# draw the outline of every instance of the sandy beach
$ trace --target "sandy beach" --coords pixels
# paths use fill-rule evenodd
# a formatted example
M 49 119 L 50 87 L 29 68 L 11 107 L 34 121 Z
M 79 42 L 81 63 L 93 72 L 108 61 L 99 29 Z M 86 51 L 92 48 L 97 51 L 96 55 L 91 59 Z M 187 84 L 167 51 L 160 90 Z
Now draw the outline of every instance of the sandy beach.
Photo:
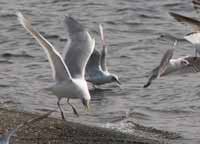
M 84 125 L 76 123 L 70 122 L 64 122 L 60 120 L 53 118 L 47 118 L 30 126 L 26 126 L 22 129 L 18 131 L 16 135 L 11 138 L 11 143 L 20 144 L 76 144 L 113 144 L 111 143 L 120 144 L 154 144 L 165 143 L 164 141 L 151 139 L 123 133 L 108 129 Z M 37 115 L 32 114 L 13 111 L 2 109 L 0 109 L 0 129 L 10 129 L 16 127 L 16 125 L 29 119 L 36 117 Z

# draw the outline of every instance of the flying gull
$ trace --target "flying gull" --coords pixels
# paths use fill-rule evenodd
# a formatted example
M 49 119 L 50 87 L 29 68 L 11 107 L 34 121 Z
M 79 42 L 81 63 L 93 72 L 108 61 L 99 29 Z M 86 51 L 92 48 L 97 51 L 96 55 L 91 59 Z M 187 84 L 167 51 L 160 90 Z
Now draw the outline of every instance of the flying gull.
M 200 54 L 200 21 L 197 20 L 192 18 L 188 17 L 172 12 L 168 13 L 173 17 L 179 22 L 183 23 L 184 24 L 189 24 L 192 28 L 192 32 L 184 36 L 184 38 L 195 46 L 195 56 L 197 56 L 197 54 Z
M 53 79 L 55 80 L 55 84 L 52 87 L 48 88 L 51 91 L 56 95 L 58 99 L 57 104 L 59 109 L 61 113 L 62 119 L 65 120 L 63 111 L 60 105 L 60 100 L 63 98 L 67 98 L 68 104 L 72 107 L 74 114 L 78 115 L 77 111 L 69 101 L 70 98 L 80 98 L 82 102 L 86 109 L 89 109 L 89 104 L 91 97 L 88 88 L 87 83 L 84 76 L 85 74 L 85 70 L 86 64 L 89 58 L 93 51 L 95 45 L 95 41 L 90 35 L 88 31 L 86 31 L 84 27 L 73 18 L 69 16 L 65 16 L 65 21 L 64 19 L 65 27 L 67 32 L 68 42 L 65 51 L 65 62 L 57 50 L 53 46 L 50 42 L 49 42 L 38 32 L 32 28 L 30 21 L 23 16 L 19 11 L 17 15 L 20 22 L 25 29 L 34 37 L 44 50 L 47 56 L 51 66 L 53 74 Z
M 152 82 L 154 80 L 161 77 L 169 75 L 178 75 L 190 73 L 195 73 L 200 72 L 200 57 L 188 56 L 181 57 L 176 59 L 172 59 L 173 54 L 174 52 L 174 48 L 169 48 L 165 53 L 162 59 L 161 60 L 160 65 L 155 68 L 151 71 L 151 73 L 147 82 L 144 86 L 144 88 L 148 87 Z M 174 44 L 175 47 L 176 43 L 176 41 Z

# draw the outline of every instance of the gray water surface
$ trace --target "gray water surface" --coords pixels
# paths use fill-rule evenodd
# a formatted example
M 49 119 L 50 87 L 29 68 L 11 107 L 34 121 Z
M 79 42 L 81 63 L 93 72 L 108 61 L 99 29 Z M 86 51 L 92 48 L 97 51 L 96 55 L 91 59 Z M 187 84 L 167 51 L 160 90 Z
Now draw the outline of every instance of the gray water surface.
M 52 109 L 57 108 L 56 102 L 57 98 L 43 89 L 53 84 L 51 70 L 45 54 L 41 47 L 35 41 L 21 26 L 17 20 L 15 13 L 18 9 L 24 14 L 31 17 L 34 26 L 56 47 L 59 52 L 62 52 L 65 44 L 65 37 L 63 20 L 65 15 L 71 15 L 85 25 L 96 39 L 96 47 L 101 48 L 98 32 L 98 24 L 102 23 L 104 26 L 106 41 L 108 48 L 108 56 L 109 70 L 119 76 L 122 83 L 121 89 L 114 84 L 102 86 L 101 89 L 92 93 L 91 112 L 85 112 L 79 100 L 73 100 L 71 101 L 76 107 L 81 115 L 79 118 L 74 116 L 71 109 L 67 104 L 65 100 L 62 101 L 67 119 L 87 124 L 98 125 L 110 128 L 116 128 L 124 131 L 131 132 L 131 127 L 127 126 L 128 120 L 145 126 L 167 131 L 175 132 L 181 135 L 181 143 L 199 143 L 200 139 L 200 74 L 188 75 L 162 78 L 156 81 L 147 89 L 142 88 L 148 78 L 144 76 L 157 65 L 166 49 L 172 46 L 175 37 L 179 40 L 176 49 L 174 57 L 177 57 L 194 53 L 193 46 L 183 40 L 183 35 L 191 31 L 190 29 L 181 25 L 168 15 L 169 11 L 181 13 L 189 16 L 198 17 L 193 8 L 191 1 L 185 0 L 153 0 L 149 1 L 145 0 L 104 0 L 100 1 L 90 0 L 48 0 L 44 1 L 38 0 L 21 1 L 1 0 L 0 5 L 0 90 L 0 106 L 21 111 L 36 112 L 41 112 L 46 109 Z M 60 116 L 58 112 L 56 116 Z

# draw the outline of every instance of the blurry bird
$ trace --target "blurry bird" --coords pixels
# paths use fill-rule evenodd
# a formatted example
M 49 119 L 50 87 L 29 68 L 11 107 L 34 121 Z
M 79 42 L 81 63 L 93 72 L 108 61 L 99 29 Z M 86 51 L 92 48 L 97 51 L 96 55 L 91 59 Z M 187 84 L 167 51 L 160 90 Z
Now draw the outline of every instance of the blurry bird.
M 200 54 L 200 21 L 197 20 L 192 18 L 188 17 L 172 12 L 168 13 L 173 17 L 179 22 L 181 22 L 181 23 L 190 25 L 192 28 L 192 32 L 188 34 L 185 36 L 184 37 L 185 39 L 194 45 L 195 49 L 195 56 L 197 56 L 197 54 Z
M 172 59 L 173 54 L 174 52 L 174 48 L 170 48 L 165 52 L 165 53 L 161 60 L 160 65 L 153 69 L 146 84 L 145 83 L 144 88 L 148 87 L 152 82 L 154 80 L 161 77 L 169 75 L 178 75 L 190 73 L 195 73 L 200 72 L 200 57 L 188 56 L 181 57 L 176 59 Z M 174 45 L 175 48 L 175 46 L 177 42 L 175 42 Z

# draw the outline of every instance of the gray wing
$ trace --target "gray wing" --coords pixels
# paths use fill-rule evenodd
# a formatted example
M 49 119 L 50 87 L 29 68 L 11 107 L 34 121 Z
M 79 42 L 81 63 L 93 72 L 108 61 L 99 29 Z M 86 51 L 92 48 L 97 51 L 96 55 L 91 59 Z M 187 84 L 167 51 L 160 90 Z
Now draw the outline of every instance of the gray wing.
M 55 111 L 51 111 L 47 113 L 38 117 L 31 119 L 25 122 L 20 124 L 15 128 L 9 131 L 5 134 L 4 135 L 3 140 L 4 138 L 4 141 L 8 142 L 8 144 L 11 137 L 12 136 L 16 133 L 17 130 L 22 128 L 27 125 L 32 124 L 36 122 L 46 118 L 53 112 Z
M 65 26 L 67 33 L 67 37 L 68 41 L 63 53 L 64 60 L 69 69 L 70 72 L 72 77 L 75 78 L 80 77 L 84 77 L 85 73 L 85 68 L 90 56 L 92 53 L 94 49 L 95 44 L 95 40 L 91 38 L 91 37 L 88 31 L 79 23 L 74 19 L 72 17 L 66 16 L 65 19 Z
M 100 66 L 100 62 L 101 56 L 99 51 L 95 49 L 94 50 L 88 61 L 87 65 L 86 66 L 86 77 L 90 77 L 92 75 L 96 75 L 97 72 L 100 71 L 101 67 Z
M 149 77 L 147 83 L 142 87 L 146 88 L 151 85 L 152 81 L 157 78 L 158 74 L 159 66 L 158 66 L 152 70 Z
M 165 71 L 166 70 L 171 58 L 173 57 L 174 47 L 176 46 L 177 42 L 175 39 L 174 46 L 166 51 L 161 60 L 158 70 L 158 77 L 157 75 L 158 79 Z
M 71 76 L 68 69 L 65 64 L 61 56 L 55 48 L 38 32 L 32 28 L 31 24 L 28 19 L 24 19 L 26 18 L 19 12 L 17 13 L 18 19 L 24 28 L 34 37 L 44 50 L 46 53 L 52 69 L 53 73 L 53 78 L 58 81 L 69 80 L 71 80 Z
M 179 22 L 183 23 L 184 24 L 188 24 L 192 26 L 192 28 L 193 32 L 200 31 L 200 21 L 197 20 L 192 18 L 181 15 L 173 12 L 169 12 L 169 14 L 173 17 Z
M 106 57 L 107 51 L 107 47 L 106 47 L 104 35 L 103 31 L 103 27 L 101 24 L 99 25 L 101 40 L 102 44 L 101 59 L 100 58 L 101 62 L 100 60 L 101 64 L 101 67 L 103 71 L 107 71 Z
M 159 78 L 164 72 L 165 74 L 165 71 L 167 68 L 171 58 L 172 58 L 174 50 L 174 47 L 177 43 L 177 41 L 175 41 L 173 48 L 168 49 L 163 56 L 161 60 L 160 65 L 155 68 L 152 70 L 147 82 L 144 86 L 144 88 L 148 87 L 154 79 Z

